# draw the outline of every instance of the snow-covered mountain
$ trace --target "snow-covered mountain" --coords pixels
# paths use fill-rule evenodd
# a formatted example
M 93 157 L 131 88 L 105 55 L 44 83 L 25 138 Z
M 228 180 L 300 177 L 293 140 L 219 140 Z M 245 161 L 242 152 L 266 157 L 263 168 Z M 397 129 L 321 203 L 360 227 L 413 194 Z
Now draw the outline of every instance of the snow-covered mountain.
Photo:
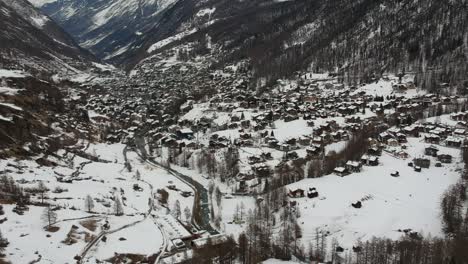
M 79 42 L 81 46 L 88 49 L 99 57 L 108 60 L 114 60 L 132 47 L 137 48 L 138 43 L 143 36 L 150 33 L 150 29 L 156 26 L 159 20 L 159 16 L 163 11 L 168 9 L 178 1 L 176 0 L 103 0 L 99 1 L 91 0 L 69 0 L 55 1 L 31 0 L 30 2 L 39 7 L 56 21 L 70 34 Z
M 164 36 L 157 27 L 151 33 L 135 56 L 136 61 L 172 50 L 179 55 L 181 50 L 192 58 L 212 56 L 215 67 L 233 64 L 245 59 L 251 62 L 255 79 L 264 83 L 274 84 L 278 78 L 289 77 L 298 71 L 308 69 L 324 72 L 334 72 L 342 77 L 345 81 L 358 83 L 379 76 L 384 72 L 397 72 L 411 71 L 418 72 L 417 81 L 428 89 L 437 89 L 436 84 L 441 82 L 452 83 L 462 89 L 468 70 L 468 32 L 467 5 L 466 1 L 435 1 L 429 0 L 405 1 L 388 1 L 360 0 L 351 2 L 342 0 L 297 1 L 278 1 L 264 0 L 231 2 L 233 1 L 216 0 L 197 3 L 188 18 L 178 26 L 174 24 L 165 28 L 176 28 L 170 36 Z M 143 63 L 153 63 L 155 60 L 147 60 Z
M 79 67 L 91 60 L 96 60 L 91 54 L 77 45 L 73 39 L 65 32 L 51 19 L 25 0 L 0 0 L 0 27 L 1 31 L 0 40 L 1 65 L 5 67 L 15 66 L 18 67 L 32 69 L 36 71 L 52 70 L 57 71 L 74 71 L 74 67 Z
M 188 54 L 192 57 L 213 57 L 216 67 L 235 63 L 247 59 L 252 65 L 255 79 L 262 83 L 274 83 L 276 79 L 291 76 L 295 71 L 314 68 L 319 71 L 336 72 L 348 81 L 359 82 L 385 72 L 415 71 L 420 73 L 417 78 L 425 87 L 433 89 L 436 82 L 456 82 L 461 87 L 468 68 L 466 61 L 467 37 L 466 1 L 434 1 L 430 0 L 404 1 L 387 1 L 361 0 L 352 2 L 341 0 L 329 0 L 308 1 L 304 0 L 286 1 L 259 0 L 253 1 L 209 0 L 202 1 L 184 0 L 103 0 L 99 1 L 85 0 L 30 0 L 56 21 L 83 46 L 100 58 L 131 70 L 139 62 L 154 64 L 154 60 L 144 60 L 172 49 L 171 54 Z

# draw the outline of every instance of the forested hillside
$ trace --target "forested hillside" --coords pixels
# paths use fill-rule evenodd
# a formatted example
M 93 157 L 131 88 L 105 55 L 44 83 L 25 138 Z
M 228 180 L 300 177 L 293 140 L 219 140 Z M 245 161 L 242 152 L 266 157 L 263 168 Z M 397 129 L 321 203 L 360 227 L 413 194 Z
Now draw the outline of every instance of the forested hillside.
M 52 70 L 56 72 L 74 72 L 73 67 L 83 68 L 91 62 L 97 60 L 89 52 L 79 47 L 71 37 L 51 19 L 37 10 L 27 0 L 0 0 L 0 27 L 2 34 L 0 34 L 0 68 L 6 68 L 27 69 L 35 73 L 45 71 Z
M 306 69 L 335 72 L 346 82 L 356 83 L 380 76 L 384 72 L 412 72 L 417 73 L 416 83 L 429 89 L 437 89 L 442 82 L 459 88 L 461 93 L 466 85 L 468 46 L 467 2 L 463 0 L 453 1 L 435 1 L 429 0 L 407 1 L 342 0 L 322 1 L 249 1 L 237 2 L 216 0 L 200 3 L 197 9 L 210 8 L 216 10 L 211 14 L 193 19 L 188 22 L 197 31 L 158 49 L 156 53 L 175 46 L 190 43 L 196 43 L 195 53 L 191 51 L 192 57 L 196 55 L 216 54 L 215 67 L 249 58 L 252 64 L 254 75 L 257 80 L 263 79 L 270 83 L 281 77 L 290 76 L 296 71 Z M 155 34 L 144 43 L 138 53 L 137 60 L 145 57 L 147 50 L 157 37 L 165 36 L 162 34 Z M 212 47 L 207 50 L 207 41 L 208 35 Z M 155 29 L 158 33 L 162 29 Z

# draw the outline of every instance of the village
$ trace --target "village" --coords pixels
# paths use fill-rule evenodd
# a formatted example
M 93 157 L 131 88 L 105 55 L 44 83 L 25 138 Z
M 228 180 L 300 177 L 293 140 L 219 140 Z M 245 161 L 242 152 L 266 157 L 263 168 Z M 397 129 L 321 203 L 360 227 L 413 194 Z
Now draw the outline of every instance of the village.
M 404 76 L 387 76 L 369 83 L 355 86 L 344 86 L 333 75 L 304 73 L 298 74 L 296 80 L 280 81 L 270 90 L 257 95 L 247 85 L 249 76 L 241 71 L 227 68 L 226 72 L 204 73 L 207 78 L 199 83 L 208 84 L 199 89 L 182 89 L 189 84 L 177 82 L 179 74 L 201 74 L 199 70 L 190 70 L 190 66 L 174 64 L 163 70 L 159 69 L 161 75 L 173 81 L 153 81 L 148 85 L 162 88 L 148 90 L 142 86 L 128 84 L 113 94 L 91 99 L 86 106 L 91 120 L 104 129 L 103 137 L 112 142 L 124 141 L 136 148 L 135 136 L 144 139 L 147 155 L 160 163 L 182 171 L 207 186 L 214 181 L 225 199 L 250 196 L 258 203 L 262 201 L 261 195 L 276 187 L 285 186 L 290 200 L 289 205 L 295 207 L 303 204 L 302 199 L 322 200 L 326 191 L 313 184 L 295 189 L 295 182 L 330 175 L 346 178 L 385 168 L 385 177 L 397 180 L 416 173 L 423 175 L 432 174 L 432 170 L 452 171 L 460 161 L 460 154 L 465 146 L 468 115 L 465 98 L 457 96 L 445 96 L 441 93 L 433 94 L 418 89 L 411 80 L 411 73 Z M 361 209 L 372 195 L 359 199 L 352 199 L 341 203 L 355 209 Z M 343 245 L 348 248 L 354 244 L 355 235 L 349 235 Z M 440 192 L 457 178 L 451 171 L 452 178 L 441 186 Z M 227 220 L 242 228 L 242 222 L 235 217 Z M 111 121 L 119 120 L 119 127 L 108 127 Z M 216 94 L 210 96 L 210 87 L 218 87 Z M 238 233 L 238 228 L 223 228 L 229 232 Z M 213 165 L 199 166 L 200 162 L 210 164 L 210 158 Z M 394 166 L 395 160 L 406 167 Z M 216 211 L 219 205 L 211 205 L 211 210 Z
M 321 160 L 344 149 L 348 141 L 368 126 L 376 127 L 376 131 L 366 139 L 367 150 L 361 150 L 362 155 L 351 160 L 340 160 L 333 172 L 342 176 L 359 171 L 362 166 L 377 166 L 382 151 L 390 152 L 394 155 L 403 158 L 409 158 L 404 146 L 409 137 L 423 138 L 428 148 L 434 148 L 438 145 L 460 148 L 464 146 L 467 122 L 465 99 L 457 96 L 445 96 L 419 91 L 411 81 L 411 76 L 401 77 L 388 77 L 360 87 L 355 86 L 345 87 L 333 76 L 308 74 L 298 75 L 298 80 L 293 82 L 280 82 L 270 91 L 256 96 L 247 85 L 248 76 L 229 68 L 224 72 L 218 72 L 207 75 L 210 81 L 199 81 L 206 85 L 197 89 L 184 89 L 185 84 L 177 82 L 177 74 L 191 74 L 188 65 L 180 66 L 176 64 L 165 70 L 159 70 L 166 79 L 155 78 L 147 87 L 160 87 L 160 89 L 124 86 L 112 95 L 108 94 L 104 97 L 95 97 L 87 103 L 88 114 L 91 120 L 102 127 L 103 138 L 111 142 L 130 141 L 135 134 L 143 134 L 151 154 L 161 157 L 162 149 L 166 149 L 169 153 L 164 162 L 173 162 L 182 155 L 185 165 L 192 154 L 204 149 L 221 150 L 228 148 L 239 148 L 240 167 L 235 193 L 261 193 L 260 181 L 271 176 L 282 165 L 289 162 Z M 437 166 L 450 161 L 451 156 L 428 149 L 424 152 L 438 158 Z M 419 157 L 412 160 L 415 170 L 428 167 L 427 159 Z M 442 115 L 445 120 L 450 114 L 450 122 L 426 122 L 428 118 Z M 219 87 L 216 95 L 208 97 L 209 87 Z M 301 177 L 307 177 L 307 169 L 302 169 Z M 191 73 L 200 75 L 199 70 Z M 181 87 L 176 90 L 169 87 Z M 121 127 L 114 127 L 117 122 Z
M 293 239 L 305 244 L 316 238 L 318 233 L 328 237 L 327 247 L 338 257 L 359 252 L 358 240 L 380 235 L 396 239 L 405 234 L 416 236 L 420 231 L 441 234 L 436 210 L 438 197 L 459 178 L 461 154 L 467 143 L 468 111 L 465 97 L 443 95 L 443 84 L 440 93 L 434 94 L 416 88 L 411 73 L 401 76 L 387 76 L 357 85 L 343 85 L 334 74 L 298 73 L 292 80 L 280 80 L 268 90 L 260 92 L 248 85 L 251 77 L 242 64 L 215 71 L 188 64 L 168 63 L 145 74 L 138 74 L 124 82 L 119 78 L 110 76 L 70 84 L 67 101 L 73 117 L 58 121 L 56 127 L 72 127 L 90 139 L 76 142 L 64 149 L 57 148 L 52 150 L 63 159 L 44 157 L 41 161 L 55 164 L 57 169 L 40 171 L 33 168 L 34 164 L 18 164 L 10 159 L 8 166 L 22 169 L 12 171 L 18 184 L 33 189 L 40 181 L 57 187 L 46 199 L 53 199 L 63 223 L 57 235 L 75 241 L 67 251 L 66 257 L 82 261 L 125 258 L 134 253 L 162 263 L 182 263 L 188 259 L 201 257 L 206 245 L 224 247 L 246 231 L 250 213 L 267 203 L 268 195 L 276 190 L 284 190 L 284 199 L 272 217 L 280 219 L 281 212 L 287 210 L 298 212 L 295 219 L 303 234 Z M 384 207 L 395 211 L 394 224 L 359 225 L 363 217 L 373 218 L 377 222 L 387 223 L 388 215 L 379 216 L 377 209 Z M 138 233 L 151 228 L 154 239 L 144 251 L 132 247 Z M 80 193 L 86 185 L 92 192 L 95 208 L 91 214 L 83 209 Z M 22 215 L 41 214 L 35 209 L 28 211 L 15 207 L 4 207 L 21 213 L 14 218 L 21 222 Z M 22 175 L 28 169 L 35 172 L 36 181 L 26 181 Z M 80 217 L 89 217 L 97 228 L 87 229 Z M 114 213 L 117 199 L 121 199 L 124 214 Z M 414 186 L 424 185 L 432 192 L 424 193 L 413 190 Z M 418 206 L 424 200 L 432 201 L 422 212 Z M 114 250 L 109 247 L 112 241 L 122 246 Z M 405 200 L 405 210 L 401 211 L 400 200 Z M 54 240 L 53 245 L 60 249 L 60 240 Z M 21 257 L 29 259 L 37 256 L 25 254 Z M 233 253 L 229 250 L 223 249 L 226 257 Z M 108 183 L 113 188 L 103 188 L 102 183 Z M 13 244 L 23 242 L 10 238 Z M 183 82 L 190 77 L 194 83 Z M 334 194 L 337 190 L 342 194 L 338 197 Z M 315 219 L 313 225 L 306 220 Z

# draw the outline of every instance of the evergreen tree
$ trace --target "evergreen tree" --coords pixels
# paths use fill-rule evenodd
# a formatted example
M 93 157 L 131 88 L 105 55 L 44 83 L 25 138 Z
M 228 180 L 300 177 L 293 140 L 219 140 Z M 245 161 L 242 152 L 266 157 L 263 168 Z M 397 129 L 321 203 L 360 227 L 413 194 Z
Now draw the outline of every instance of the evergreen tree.
M 248 263 L 247 262 L 247 252 L 249 247 L 248 244 L 248 239 L 245 233 L 240 233 L 238 239 L 239 255 L 239 259 L 242 264 Z
M 4 238 L 2 233 L 0 229 L 0 256 L 1 258 L 1 254 L 5 251 L 5 249 L 9 244 L 8 240 L 5 238 Z M 1 263 L 1 259 L 0 257 L 0 261 Z

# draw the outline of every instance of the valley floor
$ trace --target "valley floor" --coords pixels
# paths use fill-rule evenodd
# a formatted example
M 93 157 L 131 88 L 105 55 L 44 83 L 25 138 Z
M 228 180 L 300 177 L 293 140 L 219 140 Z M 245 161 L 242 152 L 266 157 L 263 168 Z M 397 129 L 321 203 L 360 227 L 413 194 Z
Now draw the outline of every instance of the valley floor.
M 1 160 L 0 165 L 4 170 L 10 170 L 9 174 L 25 188 L 35 188 L 41 180 L 51 192 L 44 200 L 57 207 L 55 229 L 46 231 L 47 222 L 43 218 L 45 206 L 31 206 L 22 216 L 13 212 L 14 205 L 10 204 L 3 205 L 7 221 L 0 225 L 4 236 L 11 242 L 5 253 L 8 260 L 14 263 L 28 263 L 39 259 L 38 263 L 73 263 L 74 256 L 83 254 L 88 264 L 100 260 L 110 259 L 116 254 L 134 254 L 148 256 L 161 252 L 165 238 L 159 222 L 161 217 L 167 215 L 178 202 L 182 211 L 187 208 L 191 212 L 193 205 L 193 196 L 185 197 L 180 194 L 184 191 L 193 191 L 188 186 L 172 175 L 163 170 L 143 162 L 135 152 L 127 151 L 127 156 L 132 168 L 131 173 L 125 168 L 123 155 L 124 145 L 91 144 L 86 151 L 107 162 L 94 162 L 78 156 L 73 156 L 73 165 L 60 163 L 64 161 L 56 161 L 61 165 L 54 167 L 42 167 L 30 160 Z M 161 207 L 154 199 L 157 195 L 157 189 L 166 189 L 169 193 L 167 206 Z M 66 183 L 58 181 L 58 175 L 70 175 L 79 170 L 79 176 L 73 178 L 73 183 Z M 117 196 L 122 202 L 123 216 L 114 216 L 114 200 Z M 95 200 L 92 214 L 85 211 L 85 198 L 88 194 Z M 98 240 L 84 255 L 85 248 L 95 239 L 99 238 L 104 231 L 107 241 Z M 38 196 L 33 197 L 33 201 L 40 203 L 42 198 Z M 169 185 L 175 186 L 176 190 L 167 189 Z M 52 191 L 60 189 L 64 190 L 60 194 Z M 181 222 L 187 221 L 182 213 Z M 138 191 L 134 190 L 135 185 L 141 187 Z M 72 157 L 70 153 L 60 155 Z M 135 175 L 139 174 L 139 180 Z M 103 227 L 107 224 L 108 228 Z

